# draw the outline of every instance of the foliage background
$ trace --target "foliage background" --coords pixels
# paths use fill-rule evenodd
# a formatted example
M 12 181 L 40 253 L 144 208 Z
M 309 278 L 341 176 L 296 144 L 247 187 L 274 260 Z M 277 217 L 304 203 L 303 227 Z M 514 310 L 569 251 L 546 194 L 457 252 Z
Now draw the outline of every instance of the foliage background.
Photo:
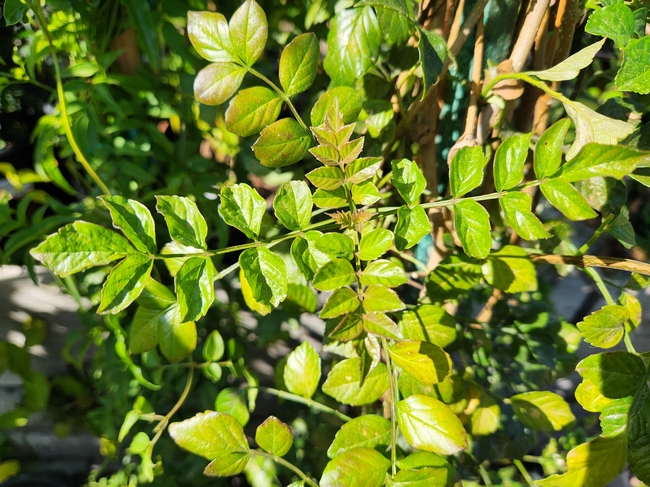
M 245 236 L 227 226 L 217 212 L 217 191 L 229 183 L 248 181 L 268 201 L 282 183 L 301 178 L 318 164 L 310 155 L 298 164 L 282 170 L 261 166 L 251 150 L 255 137 L 238 137 L 225 128 L 225 105 L 213 107 L 194 102 L 194 78 L 207 63 L 194 53 L 186 34 L 188 10 L 216 9 L 230 19 L 238 4 L 205 2 L 83 1 L 47 1 L 44 10 L 59 64 L 67 114 L 56 97 L 56 75 L 47 39 L 30 13 L 2 30 L 2 143 L 2 170 L 13 188 L 0 194 L 0 230 L 3 263 L 35 265 L 28 251 L 63 225 L 79 219 L 110 226 L 109 215 L 96 198 L 100 189 L 80 166 L 65 130 L 68 126 L 82 153 L 109 190 L 154 208 L 154 195 L 190 196 L 208 221 L 207 248 L 219 248 L 245 243 Z M 71 376 L 50 383 L 25 369 L 25 379 L 40 385 L 31 404 L 3 419 L 8 427 L 47 404 L 66 423 L 81 423 L 100 436 L 107 461 L 90 479 L 109 475 L 113 484 L 124 485 L 129 477 L 146 481 L 135 446 L 127 452 L 118 440 L 120 428 L 136 397 L 145 397 L 161 411 L 169 411 L 183 391 L 187 373 L 182 367 L 160 367 L 163 360 L 154 351 L 137 363 L 156 384 L 164 377 L 163 389 L 151 393 L 125 369 L 125 358 L 119 353 L 119 330 L 131 323 L 133 310 L 112 321 L 91 313 L 110 267 L 100 267 L 73 277 L 62 278 L 60 284 L 81 303 L 81 318 L 89 333 L 70 346 Z M 465 132 L 472 72 L 469 68 L 476 44 L 473 33 L 456 54 L 457 68 L 427 95 L 445 102 L 437 120 L 392 104 L 394 93 L 407 108 L 420 97 L 425 74 L 417 70 L 418 50 L 400 38 L 400 30 L 383 32 L 377 65 L 359 80 L 364 105 L 357 131 L 366 134 L 366 154 L 420 159 L 428 184 L 429 197 L 447 193 L 448 153 Z M 498 300 L 490 312 L 486 331 L 461 327 L 466 336 L 447 351 L 469 355 L 477 381 L 506 396 L 551 383 L 575 367 L 574 345 L 557 337 L 561 330 L 571 330 L 560 317 L 553 316 L 542 274 L 539 291 Z M 316 309 L 316 296 L 290 303 L 247 328 L 239 311 L 248 308 L 239 291 L 237 275 L 218 282 L 228 299 L 217 300 L 200 323 L 200 344 L 217 329 L 227 345 L 226 359 L 232 364 L 257 358 L 273 364 L 265 348 L 281 339 L 291 343 L 289 330 L 298 327 L 301 312 Z M 648 149 L 647 96 L 618 90 L 612 81 L 621 63 L 621 51 L 609 40 L 602 51 L 573 82 L 553 85 L 570 98 L 611 117 L 624 120 L 633 128 L 625 143 L 632 148 Z M 312 31 L 325 44 L 330 17 L 353 2 L 266 2 L 259 2 L 268 15 L 269 41 L 255 69 L 274 78 L 281 50 L 298 33 Z M 502 426 L 495 435 L 478 435 L 464 478 L 514 485 L 525 480 L 518 470 L 498 461 L 541 441 L 536 434 L 523 428 L 506 408 L 500 412 Z M 324 414 L 313 414 L 300 405 L 284 402 L 272 412 L 292 427 L 297 439 L 288 459 L 307 472 L 321 473 L 327 464 L 326 451 L 340 422 Z M 637 239 L 629 250 L 612 239 L 606 240 L 605 254 L 647 261 L 649 205 L 646 186 L 631 181 L 627 187 L 627 207 Z M 550 104 L 545 116 L 541 93 L 528 86 L 502 129 L 501 136 L 533 130 L 537 136 L 563 114 L 560 103 Z M 161 485 L 182 485 L 189 477 L 196 486 L 215 480 L 199 476 L 205 462 L 189 454 L 179 455 L 177 446 L 164 434 L 156 446 L 155 462 L 162 457 L 165 473 L 153 481 Z M 201 377 L 178 413 L 182 418 L 215 406 L 215 391 L 257 380 L 236 366 L 216 382 Z M 600 38 L 585 32 L 577 14 L 562 27 L 567 31 L 553 57 L 538 54 L 550 35 L 540 37 L 529 69 L 546 69 Z M 534 452 L 542 467 L 530 465 L 536 474 L 560 472 L 565 453 L 596 431 L 588 419 L 557 440 L 545 436 L 546 450 Z M 485 19 L 486 52 L 499 62 L 508 55 L 509 45 L 524 19 L 510 15 L 511 30 L 498 31 Z M 305 117 L 331 80 L 320 68 L 311 90 L 295 98 L 296 110 Z M 571 239 L 572 227 L 552 216 L 553 233 L 564 254 L 578 249 Z M 255 486 L 271 482 L 275 467 L 265 463 L 249 467 L 246 480 Z M 599 211 L 611 203 L 615 184 L 605 188 L 582 188 Z M 478 309 L 491 300 L 492 288 L 479 287 L 463 297 Z M 421 12 L 421 24 L 433 28 L 440 18 L 433 3 Z M 272 239 L 279 230 L 267 213 L 262 223 L 262 235 Z M 154 276 L 168 286 L 174 280 L 165 266 L 155 266 Z M 442 231 L 438 236 L 449 253 L 457 247 L 451 231 Z M 431 252 L 431 242 L 416 247 L 413 256 L 425 263 Z M 231 253 L 212 259 L 219 270 L 236 262 Z M 156 214 L 157 240 L 168 241 L 162 218 Z M 512 237 L 496 225 L 494 238 L 503 245 Z M 269 412 L 257 408 L 249 424 L 258 425 Z M 335 401 L 319 391 L 314 398 L 335 408 Z M 150 426 L 141 421 L 131 432 L 150 432 Z M 21 2 L 5 2 L 5 18 L 8 6 L 20 9 Z M 580 6 L 571 4 L 578 15 L 585 11 Z M 254 85 L 249 75 L 242 88 Z M 618 239 L 631 244 L 628 234 Z M 5 445 L 4 460 L 12 446 Z

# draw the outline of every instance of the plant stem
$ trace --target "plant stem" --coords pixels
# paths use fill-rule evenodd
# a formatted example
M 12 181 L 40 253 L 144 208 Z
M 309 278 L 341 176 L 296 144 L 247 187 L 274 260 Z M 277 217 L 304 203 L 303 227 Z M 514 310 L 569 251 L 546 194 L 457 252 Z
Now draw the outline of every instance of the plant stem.
M 52 57 L 55 72 L 57 96 L 59 101 L 59 105 L 63 122 L 64 129 L 70 145 L 77 158 L 86 171 L 105 195 L 110 196 L 111 192 L 91 166 L 78 145 L 73 134 L 65 100 L 65 95 L 62 82 L 61 72 L 52 36 L 47 27 L 47 22 L 40 4 L 40 0 L 28 3 L 34 13 L 40 28 L 48 43 Z
M 310 133 L 309 129 L 300 116 L 295 107 L 288 97 L 281 89 L 265 76 L 254 69 L 254 68 L 250 67 L 248 69 L 250 73 L 257 77 L 268 84 L 271 88 L 275 90 L 282 99 L 288 106 L 294 115 L 296 119 L 303 129 Z
M 391 249 L 390 251 L 395 254 L 404 260 L 410 262 L 423 271 L 429 271 L 425 264 L 409 254 L 405 252 L 394 250 L 396 249 Z
M 160 420 L 158 424 L 154 429 L 156 434 L 150 443 L 150 449 L 154 446 L 160 438 L 165 430 L 171 418 L 178 410 L 186 400 L 188 396 L 193 382 L 194 368 L 190 368 L 185 387 L 180 397 L 176 403 L 163 419 Z
M 625 330 L 624 338 L 624 342 L 627 350 L 630 353 L 634 354 L 638 354 L 638 353 L 633 345 L 629 334 L 627 330 Z
M 256 389 L 287 400 L 305 405 L 319 411 L 335 415 L 344 422 L 348 422 L 352 420 L 352 418 L 339 411 L 317 401 L 287 392 L 268 387 L 260 386 L 249 386 L 242 389 Z
M 535 485 L 534 481 L 525 467 L 521 461 L 517 459 L 514 459 L 513 462 L 519 471 L 526 481 L 530 486 L 534 486 Z
M 582 245 L 576 254 L 578 256 L 585 254 L 591 246 L 600 236 L 604 232 L 606 227 L 611 219 L 611 216 L 608 216 L 602 219 L 600 226 L 598 228 L 585 244 Z
M 296 466 L 284 459 L 280 457 L 264 451 L 257 449 L 255 449 L 250 451 L 251 454 L 271 459 L 277 463 L 283 466 L 292 471 L 296 474 L 305 482 L 309 485 L 313 487 L 319 487 L 317 483 L 314 481 L 301 470 Z
M 25 79 L 19 78 L 11 73 L 9 72 L 0 72 L 0 76 L 11 78 L 19 83 L 28 83 L 50 92 L 55 92 L 55 89 L 45 84 L 35 80 L 29 78 Z
M 595 269 L 591 268 L 585 268 L 584 271 L 594 282 L 603 296 L 606 301 L 608 305 L 614 304 L 614 301 L 606 286 L 601 277 Z
M 382 344 L 386 358 L 386 363 L 389 380 L 389 386 L 391 409 L 391 454 L 392 476 L 397 474 L 396 460 L 397 462 L 397 423 L 396 404 L 399 399 L 399 392 L 396 385 L 391 362 L 387 341 L 383 336 L 382 339 Z
M 491 486 L 493 485 L 491 480 L 487 471 L 483 465 L 479 465 L 479 472 L 482 478 L 485 485 L 487 486 Z

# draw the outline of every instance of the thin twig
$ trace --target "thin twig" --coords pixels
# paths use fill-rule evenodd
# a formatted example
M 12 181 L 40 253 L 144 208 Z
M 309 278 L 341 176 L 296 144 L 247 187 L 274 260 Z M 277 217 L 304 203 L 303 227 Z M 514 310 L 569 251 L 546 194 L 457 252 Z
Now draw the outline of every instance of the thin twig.
M 639 273 L 643 275 L 650 276 L 650 264 L 630 259 L 619 258 L 590 255 L 575 256 L 550 254 L 530 254 L 531 260 L 535 263 L 558 265 L 570 265 L 582 268 L 586 268 L 595 267 L 613 269 Z
M 296 466 L 284 459 L 276 455 L 257 449 L 249 451 L 251 454 L 271 459 L 275 462 L 283 466 L 297 474 L 302 480 L 312 487 L 319 487 L 317 483 Z

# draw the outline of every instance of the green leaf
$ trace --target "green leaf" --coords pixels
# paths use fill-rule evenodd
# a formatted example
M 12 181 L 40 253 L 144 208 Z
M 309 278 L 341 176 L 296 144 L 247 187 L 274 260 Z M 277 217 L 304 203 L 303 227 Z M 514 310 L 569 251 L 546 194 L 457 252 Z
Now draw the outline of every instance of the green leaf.
M 346 286 L 356 281 L 356 273 L 350 262 L 347 260 L 336 258 L 321 267 L 314 277 L 313 284 L 314 288 L 321 291 L 332 291 L 343 286 Z
M 512 136 L 503 141 L 496 151 L 494 166 L 494 173 L 495 187 L 497 191 L 501 191 L 512 188 L 521 182 L 524 176 L 523 170 L 528 154 L 528 148 L 533 133 L 525 134 Z
M 19 460 L 7 460 L 0 462 L 0 484 L 11 478 L 15 476 L 19 473 L 21 468 Z M 5 11 L 7 7 L 7 3 L 11 3 L 11 1 L 5 3 Z M 6 25 L 12 25 L 11 23 Z
M 389 349 L 390 356 L 394 363 L 401 368 L 418 381 L 424 384 L 435 384 L 444 380 L 451 372 L 452 365 L 450 356 L 439 347 L 433 344 L 426 342 L 411 340 L 405 340 L 397 343 Z
M 391 439 L 391 425 L 390 421 L 380 416 L 373 414 L 367 414 L 362 416 L 355 418 L 343 425 L 336 435 L 327 452 L 328 458 L 333 458 L 345 452 L 359 447 L 374 448 L 378 446 L 389 446 Z
M 280 114 L 283 102 L 281 98 L 273 91 L 265 87 L 257 87 L 243 89 L 233 97 L 225 114 L 225 120 L 227 129 L 232 132 L 241 137 L 247 137 L 259 133 L 267 126 L 276 121 Z
M 383 259 L 379 259 L 372 262 L 364 269 L 360 277 L 361 283 L 365 285 L 378 284 L 382 284 L 389 287 L 397 287 L 407 282 L 408 280 L 404 271 L 403 268 L 391 261 Z
M 162 214 L 165 219 L 171 238 L 182 245 L 195 248 L 206 249 L 207 224 L 194 202 L 187 198 L 178 196 L 156 196 L 157 203 L 156 208 L 158 212 Z
M 127 308 L 140 294 L 143 290 L 151 272 L 153 265 L 153 260 L 149 255 L 134 253 L 129 255 L 112 269 L 102 288 L 100 303 L 97 313 L 105 313 L 116 314 Z
M 436 83 L 439 76 L 442 72 L 444 63 L 448 52 L 445 40 L 441 36 L 434 32 L 418 28 L 419 38 L 418 48 L 420 63 L 422 67 L 424 83 L 423 97 L 431 86 Z
M 631 150 L 624 147 L 590 143 L 582 148 L 576 157 L 562 167 L 560 174 L 563 180 L 573 182 L 594 177 L 612 177 L 620 180 L 634 171 L 638 166 L 650 164 L 650 153 Z
M 327 112 L 338 102 L 338 107 L 339 111 L 342 115 L 344 124 L 355 123 L 362 109 L 363 99 L 360 93 L 356 90 L 347 86 L 337 86 L 324 92 L 317 101 L 312 109 L 310 116 L 312 126 L 317 127 L 323 124 Z
M 629 217 L 629 211 L 626 206 L 622 206 L 618 214 L 606 226 L 606 231 L 620 242 L 625 248 L 630 249 L 636 245 L 636 239 L 634 229 L 631 224 Z
M 316 245 L 322 237 L 322 233 L 313 230 L 295 238 L 291 247 L 291 253 L 294 260 L 307 280 L 311 281 L 320 267 L 330 260 L 327 254 L 317 249 Z
M 221 199 L 221 204 L 218 211 L 225 223 L 238 229 L 244 233 L 248 238 L 257 240 L 260 230 L 263 217 L 266 211 L 266 202 L 255 189 L 244 183 L 227 186 L 223 186 L 220 193 Z
M 412 11 L 409 7 L 407 0 L 361 0 L 355 5 L 360 6 L 367 6 L 380 7 L 384 9 L 390 10 L 409 20 L 414 20 Z
M 349 182 L 356 184 L 360 183 L 375 176 L 381 166 L 383 159 L 378 157 L 364 157 L 366 158 L 361 158 L 345 167 L 345 173 Z
M 408 18 L 389 8 L 377 7 L 375 8 L 382 33 L 388 43 L 400 47 L 406 44 L 413 32 L 413 25 Z M 374 3 L 381 3 L 379 0 Z
M 644 380 L 646 368 L 642 359 L 636 355 L 621 351 L 594 354 L 580 361 L 576 367 L 577 372 L 586 380 L 590 381 L 606 398 L 615 399 L 635 394 Z
M 483 393 L 480 398 L 480 403 L 472 413 L 469 418 L 469 429 L 471 434 L 475 436 L 486 436 L 495 433 L 498 429 L 501 422 L 501 411 L 499 406 L 493 398 Z
M 239 65 L 232 62 L 215 62 L 202 69 L 197 75 L 194 82 L 194 96 L 197 101 L 206 105 L 219 105 L 225 102 L 236 93 L 242 82 L 247 70 Z
M 316 190 L 313 195 L 313 201 L 316 206 L 323 209 L 329 209 L 342 207 L 348 205 L 347 196 L 344 187 L 340 187 L 335 190 L 331 191 L 320 189 Z
M 258 445 L 264 450 L 277 456 L 282 457 L 289 451 L 293 443 L 293 435 L 288 425 L 284 423 L 274 416 L 270 416 L 256 429 L 255 439 Z
M 431 225 L 425 210 L 420 206 L 411 207 L 403 206 L 398 209 L 397 214 L 398 221 L 395 227 L 395 245 L 398 250 L 402 251 L 410 248 L 419 243 L 422 238 L 431 232 Z
M 393 234 L 389 230 L 382 228 L 377 228 L 363 235 L 360 241 L 359 248 L 359 259 L 366 261 L 371 261 L 377 259 L 392 247 L 393 243 Z
M 24 394 L 23 399 L 26 409 L 31 412 L 38 412 L 43 410 L 47 407 L 50 397 L 50 385 L 46 376 L 38 371 L 32 370 L 23 376 L 24 382 Z
M 397 325 L 384 313 L 363 313 L 362 320 L 363 328 L 369 333 L 391 339 L 400 340 L 403 338 Z
M 573 423 L 575 419 L 568 403 L 559 395 L 548 391 L 532 391 L 512 396 L 510 399 L 515 414 L 522 423 L 532 429 L 546 432 L 559 431 Z
M 426 187 L 427 182 L 422 172 L 416 163 L 407 159 L 391 161 L 393 175 L 392 184 L 405 201 L 407 205 L 412 205 L 418 202 L 420 196 Z
M 585 48 L 556 65 L 548 70 L 528 72 L 527 74 L 532 75 L 540 79 L 550 81 L 564 81 L 571 80 L 578 76 L 580 70 L 590 65 L 596 55 L 601 49 L 605 42 L 604 39 Z
M 335 190 L 341 186 L 345 178 L 345 174 L 339 167 L 329 166 L 324 166 L 316 169 L 306 174 L 306 177 L 315 187 L 330 191 Z
M 449 171 L 451 192 L 454 197 L 460 197 L 478 187 L 479 187 L 483 179 L 483 170 L 485 163 L 483 151 L 480 146 L 474 146 L 470 147 L 462 147 L 454 154 Z
M 650 62 L 650 37 L 645 36 L 639 39 L 635 39 L 631 40 L 624 51 L 624 62 L 616 76 L 616 84 L 619 89 L 625 91 L 631 91 L 642 94 L 648 94 L 650 91 L 650 75 L 646 68 Z
M 145 206 L 134 200 L 129 200 L 120 196 L 104 196 L 100 198 L 110 211 L 114 227 L 120 229 L 131 242 L 138 251 L 145 253 L 156 253 L 157 249 L 155 234 L 155 224 L 150 212 Z
M 464 255 L 452 255 L 447 257 L 429 274 L 426 284 L 428 294 L 433 300 L 438 301 L 449 299 L 453 299 L 471 290 L 480 280 L 482 276 L 481 267 L 474 258 Z
M 129 348 L 132 354 L 138 354 L 146 352 L 153 349 L 158 343 L 158 335 L 159 323 L 168 312 L 168 309 L 158 310 L 160 309 L 150 309 L 143 307 L 139 307 L 136 311 L 129 335 Z
M 325 333 L 330 339 L 345 342 L 355 339 L 363 332 L 363 327 L 360 313 L 355 312 L 351 312 L 343 316 L 332 319 L 327 321 Z
M 542 480 L 536 480 L 535 483 L 541 487 L 604 487 L 617 477 L 626 465 L 627 459 L 626 437 L 622 435 L 614 438 L 597 438 L 574 448 L 567 454 L 566 462 L 569 472 L 559 475 L 554 475 Z
M 599 418 L 601 426 L 602 432 L 601 436 L 606 437 L 614 437 L 625 434 L 628 427 L 629 416 L 634 397 L 628 395 L 627 397 L 618 399 L 612 401 L 604 407 Z
M 221 13 L 202 11 L 203 12 L 189 11 L 187 14 L 188 19 L 187 24 L 187 30 L 189 39 L 199 55 L 205 59 L 212 62 L 237 62 L 237 57 L 234 51 L 230 38 L 229 28 L 225 17 Z
M 431 397 L 415 394 L 397 403 L 397 421 L 401 432 L 410 445 L 418 449 L 442 455 L 450 455 L 468 448 L 466 433 L 458 417 L 443 403 Z
M 587 343 L 602 348 L 610 348 L 618 344 L 622 339 L 625 333 L 625 324 L 630 317 L 630 313 L 624 306 L 616 305 L 607 305 L 584 318 L 584 321 L 579 322 L 577 326 Z
M 218 330 L 213 330 L 210 334 L 205 341 L 202 351 L 203 359 L 207 362 L 216 362 L 220 360 L 223 356 L 225 351 L 225 346 L 224 341 L 221 335 Z
M 249 410 L 245 398 L 246 392 L 240 389 L 234 388 L 227 388 L 220 391 L 215 401 L 215 409 L 219 412 L 228 414 L 235 418 L 242 426 L 246 426 L 250 418 Z
M 244 271 L 240 268 L 239 279 L 240 277 L 241 290 L 242 296 L 247 306 L 253 311 L 263 316 L 267 315 L 273 311 L 273 307 L 268 304 L 262 303 L 254 298 L 253 291 Z
M 286 267 L 283 260 L 265 247 L 257 247 L 245 251 L 240 255 L 239 260 L 240 266 L 250 286 L 254 298 L 261 303 L 269 306 L 276 307 L 285 299 L 287 292 L 287 274 Z
M 614 3 L 592 12 L 585 26 L 585 31 L 592 34 L 612 39 L 620 50 L 625 48 L 635 34 L 635 19 L 632 10 L 626 5 L 622 3 Z
M 522 192 L 509 192 L 499 199 L 499 203 L 503 211 L 506 222 L 520 237 L 526 240 L 535 240 L 539 239 L 550 238 L 551 236 L 545 229 L 540 220 L 531 212 L 532 198 L 528 193 Z
M 335 144 L 335 135 L 325 129 L 319 131 L 317 127 L 312 127 L 312 130 L 316 136 L 318 141 L 321 145 L 309 149 L 309 152 L 321 163 L 326 166 L 332 166 L 336 167 L 340 166 L 341 162 L 340 154 L 335 145 L 329 145 L 330 141 L 326 137 L 332 138 L 332 143 Z
M 266 16 L 263 10 L 255 0 L 246 0 L 244 4 L 235 11 L 230 20 L 229 25 L 230 37 L 232 45 L 234 51 L 246 65 L 252 66 L 263 53 L 265 48 L 268 35 L 268 26 Z
M 195 254 L 204 255 L 205 253 L 204 249 L 197 248 L 189 246 L 185 246 L 175 241 L 171 241 L 164 245 L 161 250 L 161 254 L 184 255 L 181 257 L 168 257 L 164 258 L 164 263 L 172 277 L 175 277 L 185 261 L 191 258 L 191 254 Z
M 328 49 L 323 64 L 324 70 L 330 77 L 335 85 L 345 85 L 355 87 L 357 80 L 373 65 L 373 59 L 378 53 L 381 41 L 381 34 L 378 22 L 373 9 L 369 7 L 341 9 L 332 20 L 327 40 Z
M 194 321 L 206 314 L 208 310 L 215 298 L 214 284 L 215 274 L 215 269 L 210 257 L 194 257 L 187 260 L 181 268 L 175 278 L 175 289 L 177 294 L 180 307 L 181 321 Z
M 304 157 L 311 144 L 311 136 L 297 121 L 292 118 L 283 118 L 269 125 L 263 129 L 258 139 L 252 146 L 255 155 L 262 165 L 273 168 L 283 167 L 299 161 Z
M 352 165 L 355 161 L 358 163 L 371 165 L 379 158 L 375 157 L 370 157 L 358 158 L 363 150 L 365 141 L 365 137 L 362 137 L 341 143 L 339 150 L 342 165 Z M 368 179 L 364 176 L 369 170 L 357 175 L 348 181 L 354 183 L 360 179 Z
M 373 403 L 378 399 L 388 390 L 389 386 L 388 375 L 386 367 L 383 363 L 379 363 L 366 377 L 361 386 L 360 363 L 360 359 L 356 357 L 343 360 L 335 365 L 330 372 L 325 382 L 322 387 L 323 392 L 327 394 L 343 404 L 348 404 L 354 406 Z
M 335 290 L 325 303 L 320 313 L 320 317 L 324 319 L 333 318 L 349 313 L 357 309 L 360 305 L 359 297 L 353 290 L 347 287 L 343 287 Z
M 633 13 L 635 21 L 635 33 L 638 38 L 642 38 L 645 34 L 645 30 L 646 22 L 648 15 L 648 7 L 642 7 L 640 8 L 636 8 Z
M 321 373 L 321 361 L 317 351 L 309 342 L 305 341 L 289 354 L 283 373 L 284 384 L 289 392 L 307 398 L 311 398 L 318 387 Z
M 576 136 L 571 148 L 567 154 L 565 159 L 569 160 L 576 156 L 582 147 L 588 143 L 593 142 L 610 145 L 616 145 L 618 141 L 630 135 L 634 130 L 633 126 L 622 121 L 613 119 L 592 110 L 586 106 L 578 102 L 573 102 L 569 100 L 564 100 L 563 104 L 567 113 L 574 123 L 576 127 Z
M 442 457 L 433 453 L 427 452 L 414 452 L 407 456 L 398 460 L 396 463 L 399 468 L 403 470 L 416 469 L 426 467 L 441 467 L 447 469 L 453 475 L 457 476 L 454 468 Z
M 444 468 L 423 468 L 415 470 L 400 470 L 393 479 L 392 486 L 395 487 L 450 487 L 457 483 L 449 479 L 449 471 Z
M 523 248 L 517 246 L 507 245 L 498 251 L 491 253 L 483 267 L 484 277 L 489 284 L 507 293 L 515 293 L 531 291 L 536 291 L 538 287 L 537 282 L 537 276 L 535 267 L 527 253 Z
M 301 230 L 307 227 L 311 221 L 312 209 L 312 195 L 306 183 L 302 181 L 290 181 L 283 184 L 278 190 L 274 199 L 273 205 L 276 216 L 287 229 L 295 231 Z
M 306 33 L 298 36 L 285 47 L 281 55 L 279 67 L 279 75 L 280 83 L 287 96 L 290 97 L 307 90 L 313 83 L 317 73 L 320 53 L 319 48 L 318 39 L 314 33 Z
M 250 450 L 241 425 L 235 418 L 227 414 L 210 411 L 206 411 L 186 420 L 169 424 L 169 434 L 180 447 L 210 460 L 214 459 L 206 468 L 204 472 L 206 475 L 227 476 L 235 475 L 242 472 L 250 457 Z
M 366 181 L 357 185 L 352 185 L 352 190 L 351 192 L 354 203 L 360 206 L 366 206 L 371 205 L 380 200 L 381 196 L 376 186 L 370 181 Z
M 197 333 L 195 323 L 191 321 L 187 322 L 182 322 L 180 316 L 180 305 L 174 305 L 160 315 L 157 321 L 158 325 L 158 331 L 157 333 L 160 349 L 164 356 L 171 362 L 178 362 L 189 355 L 196 348 L 197 338 Z
M 6 0 L 4 4 L 3 11 L 3 17 L 5 21 L 5 25 L 8 27 L 16 24 L 21 21 L 22 17 L 29 10 L 29 6 L 20 0 Z M 5 479 L 0 479 L 1 481 Z
M 641 324 L 642 318 L 642 309 L 641 304 L 636 297 L 625 292 L 622 292 L 619 296 L 617 303 L 624 307 L 629 312 L 630 318 L 625 322 L 625 327 L 628 332 L 632 331 Z
M 404 338 L 408 340 L 417 340 L 429 342 L 443 348 L 454 342 L 456 338 L 456 328 L 454 320 L 452 316 L 442 308 L 437 305 L 420 305 L 415 309 L 402 312 L 398 324 Z
M 540 188 L 543 194 L 550 203 L 568 218 L 571 220 L 583 220 L 595 218 L 597 215 L 584 198 L 570 183 L 561 179 L 554 179 L 541 184 Z
M 638 438 L 630 439 L 628 460 L 632 473 L 642 482 L 646 484 L 650 482 L 650 465 L 647 460 L 650 453 L 650 435 L 646 434 L 640 435 Z
M 329 233 L 322 235 L 322 237 L 316 241 L 315 246 L 318 250 L 326 254 L 331 257 L 340 257 L 348 260 L 352 259 L 354 253 L 355 247 L 354 241 L 346 235 L 338 233 Z
M 148 447 L 150 443 L 150 439 L 148 435 L 143 432 L 138 432 L 134 437 L 130 444 L 128 449 L 131 454 L 141 454 L 145 453 L 145 452 Z
M 560 167 L 562 156 L 562 145 L 570 127 L 570 119 L 564 118 L 557 122 L 545 131 L 539 139 L 535 147 L 534 158 L 534 170 L 538 180 L 555 174 Z
M 122 258 L 135 251 L 126 239 L 117 233 L 92 223 L 77 221 L 62 228 L 55 234 L 48 236 L 46 240 L 30 251 L 30 255 L 41 262 L 53 272 L 61 277 L 65 277 L 95 266 L 105 265 L 115 260 Z
M 383 486 L 386 478 L 386 471 L 392 463 L 380 453 L 370 448 L 363 447 L 359 447 L 344 452 L 333 459 L 326 465 L 319 483 L 320 487 L 379 487 Z
M 372 312 L 377 312 L 398 311 L 404 309 L 405 306 L 399 298 L 396 292 L 383 285 L 377 284 L 372 284 L 366 288 L 363 294 L 364 310 Z
M 492 244 L 491 231 L 489 215 L 483 206 L 482 207 L 477 201 L 466 199 L 454 205 L 454 225 L 464 250 L 468 255 L 479 259 L 483 259 L 487 257 L 490 251 Z

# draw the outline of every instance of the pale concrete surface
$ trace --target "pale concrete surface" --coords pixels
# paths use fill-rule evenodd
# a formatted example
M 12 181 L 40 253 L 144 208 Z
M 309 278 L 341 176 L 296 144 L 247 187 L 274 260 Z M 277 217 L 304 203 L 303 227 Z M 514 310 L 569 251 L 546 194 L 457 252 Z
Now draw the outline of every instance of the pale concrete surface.
M 32 367 L 51 378 L 67 373 L 67 366 L 61 355 L 68 335 L 75 330 L 83 330 L 76 316 L 77 305 L 71 297 L 63 294 L 57 286 L 52 284 L 52 278 L 45 268 L 36 268 L 41 285 L 36 287 L 25 270 L 16 266 L 1 266 L 0 271 L 0 337 L 19 346 L 24 345 L 25 339 L 21 324 L 29 314 L 42 319 L 47 322 L 47 335 L 43 343 L 29 348 Z M 74 431 L 62 439 L 53 434 L 54 420 L 46 411 L 29 416 L 27 426 L 1 431 L 15 447 L 13 458 L 20 460 L 23 472 L 46 478 L 58 477 L 62 479 L 87 475 L 92 465 L 101 462 L 97 438 L 85 431 Z M 7 412 L 21 403 L 23 395 L 23 383 L 20 377 L 10 372 L 0 375 L 0 413 Z

